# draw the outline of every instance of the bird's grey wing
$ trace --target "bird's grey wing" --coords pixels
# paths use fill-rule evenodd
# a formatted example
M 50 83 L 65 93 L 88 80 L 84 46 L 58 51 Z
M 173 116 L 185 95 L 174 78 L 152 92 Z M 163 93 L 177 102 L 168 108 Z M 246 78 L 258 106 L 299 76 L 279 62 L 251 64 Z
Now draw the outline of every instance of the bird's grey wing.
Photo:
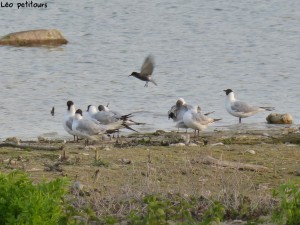
M 152 74 L 154 69 L 155 63 L 154 64 L 154 59 L 152 55 L 149 55 L 145 60 L 141 68 L 141 70 L 140 74 L 143 76 L 147 76 Z
M 201 124 L 202 125 L 206 125 L 210 123 L 211 123 L 211 122 L 210 118 L 207 117 L 201 113 L 199 113 L 193 112 L 192 115 L 192 119 L 196 122 Z
M 109 111 L 113 116 L 113 117 L 117 118 L 121 118 L 122 114 L 116 111 Z
M 231 106 L 231 109 L 236 112 L 240 112 L 247 113 L 259 110 L 259 108 L 254 106 L 252 106 L 244 102 L 240 101 L 238 101 L 234 102 Z
M 186 110 L 191 109 L 195 108 L 194 107 L 194 106 L 187 104 L 183 105 L 182 107 L 186 108 Z
M 93 118 L 100 122 L 102 124 L 106 125 L 113 122 L 117 121 L 117 119 L 113 117 L 111 113 L 106 111 L 101 111 L 93 115 Z
M 83 119 L 79 121 L 77 128 L 78 131 L 84 134 L 89 135 L 95 135 L 101 133 L 103 133 L 105 131 L 102 127 L 101 129 L 100 123 L 96 122 L 98 121 L 86 119 Z

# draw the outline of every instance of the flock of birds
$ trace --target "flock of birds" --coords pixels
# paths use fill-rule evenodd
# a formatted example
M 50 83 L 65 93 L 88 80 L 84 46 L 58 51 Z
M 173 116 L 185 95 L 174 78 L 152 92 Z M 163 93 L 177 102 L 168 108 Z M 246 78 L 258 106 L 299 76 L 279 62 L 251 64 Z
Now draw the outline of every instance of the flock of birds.
M 111 134 L 117 132 L 121 129 L 128 129 L 134 131 L 137 131 L 130 126 L 137 125 L 143 125 L 143 123 L 132 121 L 133 113 L 127 114 L 124 115 L 118 112 L 110 110 L 107 106 L 99 105 L 97 109 L 94 105 L 89 105 L 84 116 L 81 109 L 76 109 L 73 101 L 67 101 L 67 111 L 65 116 L 63 125 L 65 130 L 74 137 L 74 142 L 80 138 L 85 140 L 85 145 L 87 146 L 90 139 L 99 139 L 100 136 L 104 134 Z M 207 128 L 210 124 L 222 119 L 214 119 L 207 116 L 214 112 L 202 113 L 200 106 L 194 106 L 187 104 L 183 98 L 179 98 L 168 112 L 168 118 L 173 120 L 176 124 L 174 127 L 188 129 L 195 129 L 195 135 L 198 130 L 198 137 L 200 132 Z M 239 118 L 239 123 L 241 123 L 241 119 L 251 116 L 262 111 L 271 111 L 275 109 L 272 107 L 261 107 L 253 106 L 245 102 L 239 101 L 235 98 L 234 93 L 230 88 L 223 91 L 226 93 L 225 107 L 228 113 Z M 133 72 L 128 76 L 133 76 L 143 81 L 146 81 L 145 87 L 148 87 L 148 83 L 150 82 L 157 85 L 152 76 L 155 64 L 153 56 L 149 55 L 145 60 L 141 68 L 141 72 Z M 54 115 L 54 107 L 51 111 Z

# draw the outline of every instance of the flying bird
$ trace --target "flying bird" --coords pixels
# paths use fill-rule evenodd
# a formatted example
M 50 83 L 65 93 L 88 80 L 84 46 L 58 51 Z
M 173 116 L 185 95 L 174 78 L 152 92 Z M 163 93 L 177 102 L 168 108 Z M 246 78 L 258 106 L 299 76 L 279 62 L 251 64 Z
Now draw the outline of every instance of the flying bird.
M 153 84 L 157 85 L 153 78 L 152 79 L 152 74 L 155 66 L 154 57 L 151 55 L 149 55 L 145 60 L 141 68 L 141 71 L 139 72 L 133 72 L 128 76 L 133 76 L 143 81 L 146 81 L 146 83 L 144 87 L 148 87 L 148 82 L 152 82 Z

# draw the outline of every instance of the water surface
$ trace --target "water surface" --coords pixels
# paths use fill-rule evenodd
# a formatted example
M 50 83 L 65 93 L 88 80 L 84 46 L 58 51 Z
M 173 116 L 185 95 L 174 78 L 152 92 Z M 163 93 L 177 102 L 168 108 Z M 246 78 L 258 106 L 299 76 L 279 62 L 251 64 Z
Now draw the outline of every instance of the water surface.
M 300 0 L 284 1 L 277 0 L 265 1 L 200 1 L 196 0 L 184 1 L 116 1 L 53 1 L 47 1 L 47 9 L 32 9 L 0 8 L 0 35 L 23 30 L 47 28 L 58 28 L 69 41 L 67 45 L 54 48 L 20 48 L 5 46 L 0 48 L 1 53 L 0 70 L 0 127 L 0 139 L 15 135 L 26 140 L 42 135 L 68 136 L 62 126 L 62 122 L 67 100 L 73 100 L 78 108 L 86 109 L 87 105 L 92 104 L 96 105 L 109 103 L 112 109 L 125 113 L 139 110 L 135 117 L 137 121 L 147 122 L 146 126 L 138 128 L 143 132 L 153 131 L 158 129 L 173 130 L 175 125 L 166 116 L 167 112 L 179 97 L 183 97 L 188 103 L 201 105 L 203 111 L 215 111 L 214 117 L 224 119 L 209 129 L 232 129 L 238 120 L 227 113 L 224 106 L 224 89 L 231 88 L 236 92 L 237 98 L 260 106 L 275 106 L 277 113 L 292 113 L 295 123 L 299 124 L 300 46 Z M 158 85 L 149 84 L 149 88 L 144 88 L 144 82 L 128 76 L 133 71 L 138 71 L 149 52 L 155 56 L 156 64 L 154 76 Z M 255 128 L 267 128 L 265 118 L 269 113 L 261 113 L 244 120 L 246 125 Z M 50 116 L 50 109 L 55 106 L 55 117 Z

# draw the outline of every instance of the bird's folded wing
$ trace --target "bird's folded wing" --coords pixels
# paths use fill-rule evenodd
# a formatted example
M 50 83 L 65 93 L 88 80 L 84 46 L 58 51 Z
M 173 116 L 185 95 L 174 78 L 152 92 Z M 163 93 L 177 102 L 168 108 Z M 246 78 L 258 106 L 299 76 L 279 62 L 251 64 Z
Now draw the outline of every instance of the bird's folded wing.
M 244 102 L 238 101 L 235 102 L 231 105 L 231 109 L 236 112 L 241 112 L 246 113 L 253 112 L 259 110 L 259 108 L 254 106 L 252 106 Z

